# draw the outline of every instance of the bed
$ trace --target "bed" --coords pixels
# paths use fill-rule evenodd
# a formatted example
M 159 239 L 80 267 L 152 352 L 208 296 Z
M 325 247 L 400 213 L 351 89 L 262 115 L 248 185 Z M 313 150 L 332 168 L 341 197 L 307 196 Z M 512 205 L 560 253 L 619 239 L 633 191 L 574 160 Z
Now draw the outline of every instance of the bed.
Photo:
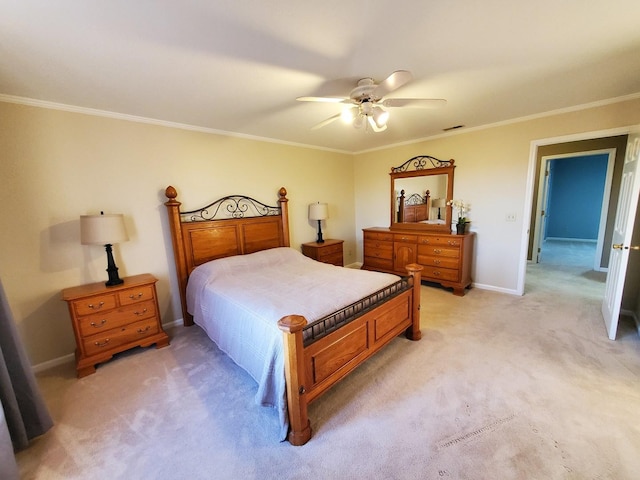
M 438 208 L 433 204 L 429 190 L 426 190 L 424 195 L 416 192 L 405 196 L 405 190 L 401 190 L 398 202 L 397 223 L 418 223 L 440 225 L 444 225 L 445 221 L 439 218 L 431 218 L 430 212 L 433 207 Z
M 421 265 L 408 265 L 406 277 L 334 266 L 317 262 L 304 256 L 289 245 L 288 202 L 285 188 L 279 189 L 277 206 L 270 206 L 243 195 L 226 196 L 196 210 L 181 211 L 176 189 L 170 185 L 165 191 L 184 325 L 198 324 L 216 344 L 258 382 L 256 398 L 259 403 L 277 408 L 281 426 L 280 437 L 295 445 L 303 445 L 312 437 L 307 405 L 401 333 L 411 340 L 419 340 L 421 336 L 419 324 Z

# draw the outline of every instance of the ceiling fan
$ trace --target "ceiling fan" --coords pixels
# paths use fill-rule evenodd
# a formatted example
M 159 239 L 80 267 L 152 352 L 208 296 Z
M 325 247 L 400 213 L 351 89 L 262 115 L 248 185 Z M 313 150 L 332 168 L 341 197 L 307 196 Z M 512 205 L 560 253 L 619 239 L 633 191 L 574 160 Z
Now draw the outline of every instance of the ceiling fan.
M 312 127 L 312 130 L 321 128 L 340 118 L 358 128 L 370 128 L 375 132 L 380 132 L 386 130 L 389 113 L 386 108 L 404 107 L 423 108 L 432 108 L 446 105 L 446 100 L 442 99 L 408 98 L 383 98 L 387 95 L 412 80 L 413 76 L 409 71 L 399 70 L 392 73 L 384 80 L 377 85 L 372 78 L 364 78 L 359 80 L 356 87 L 351 91 L 348 97 L 315 97 L 311 96 L 297 97 L 297 101 L 339 103 L 347 105 L 342 112 L 328 118 Z

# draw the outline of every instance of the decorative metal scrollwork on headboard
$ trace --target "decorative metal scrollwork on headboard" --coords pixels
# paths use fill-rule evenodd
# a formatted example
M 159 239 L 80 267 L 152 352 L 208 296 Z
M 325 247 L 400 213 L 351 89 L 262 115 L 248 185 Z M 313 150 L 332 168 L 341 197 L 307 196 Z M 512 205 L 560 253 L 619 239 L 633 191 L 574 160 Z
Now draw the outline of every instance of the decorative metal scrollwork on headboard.
M 281 211 L 280 207 L 267 205 L 250 197 L 239 195 L 232 195 L 221 198 L 202 208 L 196 210 L 181 212 L 180 215 L 184 220 L 194 222 L 200 221 L 230 219 L 280 215 Z
M 446 160 L 441 160 L 431 156 L 422 155 L 416 156 L 408 160 L 398 167 L 393 167 L 391 171 L 395 173 L 410 171 L 412 166 L 414 170 L 422 170 L 429 167 L 426 165 L 430 164 L 432 168 L 436 168 L 453 166 L 454 162 L 454 159 Z
M 421 195 L 417 193 L 414 193 L 405 199 L 405 205 L 409 206 L 416 205 L 421 205 L 426 203 L 426 197 Z

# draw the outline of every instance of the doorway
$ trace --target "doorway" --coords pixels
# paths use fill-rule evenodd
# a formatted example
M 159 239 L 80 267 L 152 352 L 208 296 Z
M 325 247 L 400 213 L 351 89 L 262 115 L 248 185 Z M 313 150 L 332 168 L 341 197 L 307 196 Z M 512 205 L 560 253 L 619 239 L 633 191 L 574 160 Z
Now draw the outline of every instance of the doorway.
M 607 271 L 607 265 L 602 262 L 603 250 L 616 152 L 616 148 L 548 155 L 542 155 L 539 179 L 539 192 L 534 225 L 534 238 L 531 256 L 533 262 L 553 265 L 582 266 L 592 267 L 595 271 Z

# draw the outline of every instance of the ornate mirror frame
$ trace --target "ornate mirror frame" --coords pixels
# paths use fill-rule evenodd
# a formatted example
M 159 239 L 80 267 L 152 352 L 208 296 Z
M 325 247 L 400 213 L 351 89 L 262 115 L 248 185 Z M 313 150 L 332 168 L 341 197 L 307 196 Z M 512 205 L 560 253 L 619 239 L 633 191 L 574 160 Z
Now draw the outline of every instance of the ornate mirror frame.
M 424 177 L 442 175 L 447 176 L 441 179 L 446 185 L 446 193 L 445 198 L 448 204 L 453 198 L 454 172 L 454 160 L 441 160 L 431 156 L 422 155 L 411 158 L 398 167 L 392 167 L 390 174 L 391 184 L 390 196 L 391 200 L 391 218 L 390 229 L 410 229 L 450 233 L 452 222 L 452 208 L 449 204 L 443 207 L 445 212 L 443 224 L 434 224 L 418 222 L 409 222 L 399 221 L 398 208 L 400 193 L 404 191 L 400 179 L 409 179 L 417 177 Z M 427 182 L 425 182 L 425 189 L 419 193 L 427 203 L 426 207 L 430 217 L 435 207 L 430 207 L 430 196 L 434 193 L 429 191 Z M 403 192 L 409 198 L 415 198 L 416 192 Z

